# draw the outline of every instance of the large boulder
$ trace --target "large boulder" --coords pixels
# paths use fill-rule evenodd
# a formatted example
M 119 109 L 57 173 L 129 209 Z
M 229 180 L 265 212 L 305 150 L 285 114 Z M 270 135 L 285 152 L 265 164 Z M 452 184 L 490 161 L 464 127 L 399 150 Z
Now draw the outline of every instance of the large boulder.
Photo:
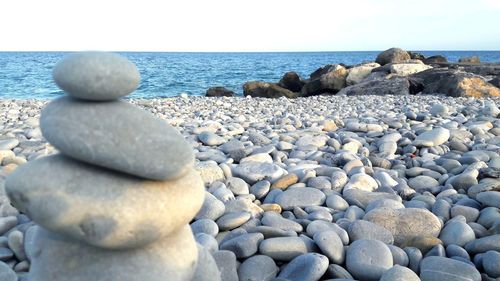
M 434 94 L 439 93 L 455 97 L 500 97 L 500 89 L 487 82 L 483 77 L 470 73 L 458 70 L 445 68 L 433 68 L 408 76 L 411 84 L 411 93 L 416 93 L 421 92 L 424 94 Z
M 305 83 L 296 72 L 286 72 L 281 79 L 278 84 L 281 87 L 289 90 L 293 92 L 300 92 Z
M 435 55 L 437 56 L 432 56 L 427 58 L 423 60 L 424 63 L 429 65 L 432 64 L 446 63 L 448 62 L 446 58 L 447 57 L 445 57 L 441 55 Z
M 418 52 L 416 52 L 408 51 L 408 55 L 409 54 L 411 59 L 414 59 L 423 61 L 425 60 L 425 56 L 422 54 Z
M 399 64 L 392 64 L 390 68 L 390 72 L 396 75 L 402 76 L 406 76 L 426 70 L 432 68 L 432 66 L 427 65 L 423 64 L 413 63 L 401 63 Z
M 348 69 L 348 74 L 346 78 L 346 81 L 347 85 L 352 85 L 360 83 L 362 80 L 369 76 L 373 69 L 381 66 L 377 63 L 367 63 L 369 64 L 364 64 L 357 66 L 351 67 L 353 68 Z
M 379 80 L 371 80 L 359 83 L 355 85 L 349 86 L 341 90 L 338 94 L 355 95 L 364 95 L 368 94 L 375 95 L 405 95 L 409 94 L 409 90 L 410 84 L 407 78 L 403 77 L 393 77 L 389 79 Z
M 391 48 L 389 49 L 384 51 L 377 56 L 376 61 L 378 64 L 383 65 L 390 63 L 400 63 L 411 59 L 410 55 L 405 50 L 398 48 Z
M 231 97 L 235 96 L 235 95 L 234 91 L 232 91 L 224 87 L 218 86 L 216 87 L 212 87 L 207 90 L 205 95 L 208 97 L 219 97 L 224 96 Z
M 244 96 L 271 98 L 287 97 L 288 98 L 296 98 L 297 94 L 287 89 L 283 88 L 276 84 L 258 81 L 248 81 L 243 86 L 243 90 Z
M 346 86 L 346 78 L 348 74 L 347 70 L 344 66 L 337 64 L 333 65 L 328 65 L 321 68 L 317 70 L 310 75 L 310 81 L 303 86 L 301 93 L 302 96 L 309 96 L 322 94 L 327 93 L 336 93 Z
M 480 63 L 480 58 L 477 56 L 471 56 L 469 57 L 464 57 L 459 59 L 459 63 L 470 63 L 475 64 Z

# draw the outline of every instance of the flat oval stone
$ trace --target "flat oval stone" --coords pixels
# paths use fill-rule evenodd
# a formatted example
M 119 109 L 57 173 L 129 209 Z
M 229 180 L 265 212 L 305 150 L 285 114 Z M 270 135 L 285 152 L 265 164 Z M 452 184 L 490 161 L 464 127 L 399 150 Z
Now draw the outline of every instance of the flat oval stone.
M 18 278 L 15 272 L 5 263 L 1 261 L 0 262 L 0 280 L 5 281 L 17 281 L 18 279 Z
M 281 206 L 285 210 L 290 210 L 296 207 L 318 206 L 321 205 L 325 202 L 326 197 L 324 193 L 318 189 L 314 188 L 304 187 L 298 187 L 296 188 L 289 188 L 287 189 L 276 197 L 275 202 Z
M 378 208 L 371 211 L 366 214 L 363 219 L 379 225 L 390 231 L 393 235 L 395 244 L 400 245 L 409 239 L 416 236 L 428 236 L 437 237 L 441 230 L 441 222 L 436 216 L 429 211 L 424 209 L 411 208 L 399 209 L 393 209 L 382 207 L 383 208 Z
M 53 72 L 53 78 L 56 84 L 67 94 L 74 97 L 87 100 L 102 101 L 116 99 L 127 95 L 134 91 L 138 86 L 140 81 L 140 75 L 135 65 L 126 58 L 117 54 L 102 52 L 82 52 L 68 55 L 55 65 Z
M 169 234 L 190 221 L 202 205 L 204 196 L 204 185 L 196 171 L 190 171 L 183 177 L 173 181 L 149 181 L 93 166 L 73 160 L 60 154 L 56 154 L 35 160 L 21 166 L 8 177 L 5 185 L 7 193 L 13 205 L 37 223 L 50 230 L 96 246 L 112 249 L 132 248 L 145 245 Z
M 348 232 L 351 241 L 360 240 L 362 239 L 367 240 L 378 240 L 383 242 L 387 244 L 393 244 L 394 240 L 392 233 L 388 230 L 381 226 L 371 222 L 363 220 L 355 220 L 349 225 Z
M 420 264 L 420 277 L 422 281 L 439 281 L 443 280 L 456 281 L 468 280 L 473 281 L 481 281 L 481 276 L 478 270 L 473 266 L 469 264 L 463 262 L 448 258 L 443 257 L 431 256 L 423 259 Z
M 247 258 L 255 254 L 259 250 L 259 245 L 264 238 L 263 234 L 259 233 L 248 233 L 246 234 L 240 235 L 224 242 L 219 246 L 220 250 L 229 250 L 233 252 L 237 258 Z
M 382 276 L 380 280 L 381 281 L 397 281 L 401 280 L 408 281 L 420 281 L 420 278 L 411 270 L 409 268 L 398 265 L 394 265 L 391 269 L 387 270 Z
M 496 251 L 488 251 L 483 255 L 482 264 L 485 271 L 488 275 L 489 276 L 495 278 L 499 278 L 500 276 L 500 252 Z
M 85 281 L 92 280 L 129 281 L 146 280 L 150 281 L 171 280 L 191 280 L 197 263 L 197 246 L 189 227 L 187 225 L 178 229 L 166 237 L 142 247 L 125 250 L 113 251 L 80 243 L 75 243 L 74 241 L 40 228 L 35 235 L 37 249 L 37 254 L 32 261 L 30 269 L 30 278 L 39 281 Z
M 465 246 L 465 248 L 470 255 L 474 254 L 486 252 L 490 250 L 492 250 L 500 252 L 500 234 L 496 234 L 496 235 L 487 236 L 482 238 L 477 239 L 467 243 Z
M 221 281 L 220 273 L 216 263 L 210 252 L 200 245 L 197 245 L 198 251 L 198 258 L 196 267 L 193 278 L 192 277 L 191 281 L 202 281 L 206 280 Z
M 464 246 L 467 243 L 476 239 L 475 234 L 473 230 L 469 225 L 464 222 L 458 221 L 450 221 L 445 225 L 440 234 L 439 239 L 441 239 L 445 246 L 452 245 Z
M 239 280 L 244 281 L 269 281 L 273 279 L 277 274 L 279 269 L 276 265 L 272 258 L 264 255 L 255 255 L 245 260 L 238 268 L 237 273 L 238 271 Z
M 308 250 L 307 246 L 304 240 L 298 237 L 277 237 L 273 238 L 266 239 L 260 243 L 259 248 L 259 252 L 275 260 L 282 261 L 290 261 L 299 255 L 306 254 Z
M 325 231 L 319 232 L 314 234 L 313 239 L 314 241 L 320 249 L 323 254 L 327 256 L 332 263 L 337 264 L 343 264 L 345 258 L 345 254 L 344 250 L 343 243 L 338 234 L 334 231 Z
M 141 109 L 124 101 L 92 102 L 79 100 L 69 97 L 62 97 L 52 101 L 42 111 L 40 125 L 43 135 L 52 145 L 66 155 L 84 162 L 141 177 L 157 180 L 167 180 L 179 178 L 183 175 L 193 166 L 194 156 L 191 147 L 177 131 L 164 120 L 160 119 Z
M 376 240 L 356 240 L 348 248 L 346 254 L 346 266 L 348 271 L 356 278 L 360 280 L 379 280 L 384 272 L 393 266 L 393 261 L 391 252 L 387 245 L 380 241 Z
M 283 278 L 287 280 L 294 281 L 316 281 L 320 279 L 326 271 L 329 265 L 328 258 L 320 254 L 312 253 L 301 255 L 295 258 L 282 269 L 278 276 L 279 278 Z
M 418 137 L 414 140 L 413 145 L 423 147 L 431 147 L 440 145 L 446 142 L 450 137 L 450 132 L 449 130 L 444 128 L 438 127 L 439 128 L 434 128 L 433 130 L 425 132 L 417 136 Z

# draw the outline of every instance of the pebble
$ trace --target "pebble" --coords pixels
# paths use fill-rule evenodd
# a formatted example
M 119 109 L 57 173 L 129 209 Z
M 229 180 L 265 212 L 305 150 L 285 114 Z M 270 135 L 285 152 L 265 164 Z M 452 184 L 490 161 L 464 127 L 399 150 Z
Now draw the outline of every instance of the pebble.
M 279 270 L 273 259 L 265 255 L 255 255 L 242 262 L 238 269 L 238 276 L 240 281 L 269 281 L 273 279 L 277 274 Z
M 483 256 L 482 260 L 482 264 L 485 271 L 488 276 L 495 278 L 499 278 L 500 276 L 500 252 L 498 251 L 487 251 Z
M 391 268 L 393 265 L 393 261 L 391 251 L 383 242 L 376 240 L 358 240 L 351 243 L 346 252 L 346 266 L 348 271 L 356 278 L 362 280 L 379 280 L 384 272 Z
M 496 191 L 489 191 L 485 192 L 482 192 L 478 194 L 477 193 L 476 200 L 478 201 L 484 205 L 486 206 L 493 207 L 500 209 L 500 192 Z
M 252 161 L 248 161 L 238 165 L 233 172 L 234 176 L 240 177 L 244 180 L 249 184 L 253 184 L 259 181 L 266 180 L 275 181 L 283 175 L 283 171 L 280 167 L 275 164 L 269 163 L 264 163 Z
M 240 226 L 252 218 L 250 213 L 245 211 L 240 211 L 242 212 L 235 212 L 227 213 L 220 217 L 216 222 L 220 230 L 224 231 L 225 230 L 229 230 L 234 229 Z
M 433 189 L 435 187 L 439 185 L 439 182 L 433 178 L 428 176 L 422 175 L 412 178 L 408 181 L 408 185 L 412 188 L 417 192 L 421 193 L 425 191 L 429 191 Z
M 194 161 L 193 151 L 177 130 L 164 121 L 137 107 L 124 101 L 95 102 L 83 101 L 67 97 L 61 97 L 50 102 L 41 113 L 40 125 L 43 135 L 53 146 L 66 155 L 87 163 L 154 180 L 169 180 L 176 179 L 187 173 Z
M 293 231 L 298 233 L 302 231 L 303 229 L 302 225 L 292 220 L 289 220 L 276 213 L 277 212 L 265 212 L 261 220 L 262 225 L 267 226 L 273 227 L 286 231 Z
M 53 77 L 56 84 L 66 93 L 74 97 L 94 101 L 100 101 L 113 100 L 128 95 L 138 87 L 140 79 L 140 75 L 135 65 L 124 57 L 116 54 L 103 52 L 80 52 L 66 56 L 64 59 L 57 63 L 53 70 Z
M 450 131 L 447 129 L 440 127 L 439 127 L 423 133 L 417 136 L 417 138 L 413 141 L 413 145 L 420 147 L 433 147 L 438 146 L 446 142 L 450 137 Z
M 380 279 L 380 281 L 420 281 L 420 279 L 418 275 L 417 275 L 411 270 L 405 267 L 398 265 L 394 265 L 393 267 L 383 273 Z
M 329 259 L 331 263 L 338 264 L 343 264 L 345 258 L 345 254 L 343 245 L 342 241 L 338 235 L 335 231 L 323 231 L 314 234 L 313 239 L 316 244 L 320 249 L 323 254 Z
M 222 281 L 239 281 L 237 270 L 237 260 L 235 255 L 233 252 L 225 250 L 221 250 L 212 254 L 220 273 L 220 277 Z
M 444 257 L 439 257 L 434 256 L 430 257 L 427 257 L 422 260 L 420 267 L 420 277 L 422 281 L 439 281 L 443 280 L 458 281 L 464 280 L 477 281 L 481 281 L 481 276 L 475 267 L 466 263 L 452 259 Z
M 490 250 L 499 251 L 500 253 L 500 234 L 495 234 L 497 235 L 493 235 L 481 238 L 468 242 L 465 246 L 465 248 L 469 254 L 473 255 L 474 254 L 486 252 Z
M 222 144 L 226 142 L 226 141 L 224 138 L 217 135 L 209 131 L 205 131 L 201 133 L 198 136 L 199 141 L 208 146 L 217 146 Z
M 449 221 L 444 227 L 440 233 L 439 237 L 443 242 L 445 246 L 452 245 L 452 244 L 457 245 L 462 247 L 469 242 L 476 240 L 475 234 L 472 228 L 464 222 L 456 221 Z
M 239 178 L 233 177 L 231 177 L 226 179 L 226 185 L 229 190 L 235 195 L 240 195 L 249 194 L 249 188 L 247 183 L 243 180 Z
M 215 281 L 222 281 L 217 265 L 211 253 L 200 245 L 198 245 L 198 259 L 196 268 L 193 276 L 191 280 L 194 281 L 212 280 Z
M 0 217 L 0 235 L 3 235 L 18 224 L 18 220 L 17 217 L 13 216 L 8 216 L 4 217 Z
M 237 258 L 246 258 L 256 254 L 259 248 L 259 245 L 264 238 L 264 235 L 260 233 L 247 233 L 249 234 L 244 234 L 236 237 L 225 242 L 220 244 L 220 250 L 227 250 L 231 251 L 235 254 Z
M 317 281 L 323 276 L 327 269 L 329 264 L 328 262 L 328 258 L 320 254 L 314 253 L 309 253 L 298 256 L 294 259 L 283 268 L 279 273 L 278 278 L 282 278 L 286 280 L 293 281 Z
M 195 217 L 195 219 L 199 220 L 204 219 L 208 219 L 214 221 L 218 219 L 220 217 L 225 213 L 225 207 L 224 203 L 223 203 L 214 196 L 208 192 L 205 192 L 205 195 L 203 204 Z
M 394 238 L 391 232 L 383 227 L 374 223 L 368 221 L 360 220 L 355 220 L 349 225 L 348 232 L 351 241 L 362 240 L 378 240 L 383 242 L 387 244 L 393 244 Z
M 204 233 L 210 235 L 214 237 L 219 233 L 219 229 L 218 226 L 213 220 L 209 219 L 200 219 L 190 224 L 193 234 L 202 233 Z
M 17 281 L 18 279 L 17 275 L 16 274 L 11 268 L 9 265 L 1 261 L 0 262 L 0 280 L 5 281 Z
M 330 264 L 328 267 L 326 274 L 329 277 L 335 279 L 345 279 L 354 280 L 354 279 L 350 273 L 345 269 L 341 266 L 336 264 Z
M 280 194 L 276 197 L 275 202 L 281 206 L 285 210 L 290 210 L 296 207 L 319 206 L 325 202 L 326 198 L 325 194 L 319 190 L 314 188 L 305 187 L 303 188 L 290 188 L 286 190 Z
M 304 240 L 298 237 L 276 237 L 272 238 L 266 239 L 260 243 L 259 250 L 260 253 L 267 256 L 272 258 L 273 260 L 282 261 L 290 261 L 296 257 L 300 255 L 308 253 L 308 248 Z

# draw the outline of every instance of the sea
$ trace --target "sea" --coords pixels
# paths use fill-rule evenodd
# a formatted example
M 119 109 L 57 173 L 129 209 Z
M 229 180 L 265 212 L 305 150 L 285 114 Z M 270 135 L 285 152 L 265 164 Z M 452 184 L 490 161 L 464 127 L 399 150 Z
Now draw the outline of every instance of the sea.
M 258 53 L 194 53 L 172 52 L 118 52 L 136 64 L 141 74 L 141 82 L 139 88 L 129 98 L 152 98 L 177 96 L 182 93 L 199 96 L 204 94 L 208 88 L 216 86 L 223 86 L 236 92 L 237 95 L 242 95 L 242 86 L 246 81 L 257 80 L 277 83 L 284 73 L 288 71 L 295 71 L 302 77 L 307 78 L 311 72 L 326 64 L 341 63 L 351 65 L 374 60 L 380 51 L 359 51 L 357 52 L 280 52 Z M 51 99 L 63 94 L 54 84 L 51 74 L 54 65 L 69 53 L 63 52 L 0 52 L 0 99 Z M 418 51 L 427 57 L 434 55 L 443 55 L 451 62 L 456 62 L 459 58 L 474 55 L 479 56 L 482 62 L 500 62 L 500 51 Z

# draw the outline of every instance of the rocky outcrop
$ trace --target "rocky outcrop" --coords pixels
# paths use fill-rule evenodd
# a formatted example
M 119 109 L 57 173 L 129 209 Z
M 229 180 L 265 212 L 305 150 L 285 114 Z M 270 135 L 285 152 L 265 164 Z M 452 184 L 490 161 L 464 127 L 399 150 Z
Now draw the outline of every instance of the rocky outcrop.
M 471 56 L 469 57 L 464 57 L 459 59 L 459 63 L 471 63 L 475 64 L 480 63 L 480 58 L 477 56 Z
M 378 80 L 365 81 L 355 85 L 349 86 L 341 90 L 338 94 L 353 95 L 405 95 L 409 94 L 410 83 L 407 78 L 401 77 L 393 77 L 388 79 Z
M 310 81 L 306 83 L 302 89 L 301 96 L 309 96 L 322 94 L 327 93 L 336 93 L 342 89 L 346 84 L 346 79 L 348 72 L 346 68 L 341 65 L 337 64 L 335 65 L 328 65 L 321 68 L 317 70 L 310 75 Z
M 423 61 L 425 64 L 430 65 L 437 63 L 446 63 L 447 61 L 446 57 L 439 55 L 435 55 L 437 56 L 432 56 L 427 58 Z
M 403 63 L 399 64 L 392 64 L 390 68 L 390 72 L 396 75 L 402 76 L 406 76 L 426 70 L 431 68 L 433 67 L 424 64 L 412 63 Z
M 302 87 L 306 84 L 305 83 L 296 72 L 286 72 L 281 79 L 278 84 L 281 87 L 289 90 L 293 92 L 301 92 Z
M 406 61 L 411 59 L 410 55 L 405 50 L 398 48 L 391 48 L 379 54 L 376 59 L 376 62 L 380 64 L 380 65 L 384 65 L 390 63 L 398 63 Z
M 218 87 L 212 87 L 207 90 L 205 96 L 210 97 L 220 97 L 224 96 L 229 97 L 235 96 L 235 95 L 234 91 L 232 91 L 226 88 L 221 86 L 216 86 Z
M 260 97 L 269 98 L 280 98 L 278 97 L 296 98 L 298 94 L 287 89 L 283 88 L 276 84 L 258 81 L 248 81 L 243 86 L 243 92 L 244 96 Z
M 423 54 L 416 52 L 408 51 L 408 55 L 409 54 L 411 59 L 415 59 L 423 61 L 425 60 L 425 56 Z
M 487 82 L 483 77 L 458 70 L 443 68 L 434 68 L 410 76 L 409 78 L 411 83 L 412 93 L 416 93 L 420 92 L 424 94 L 444 94 L 448 96 L 459 97 L 500 97 L 500 89 Z
M 364 79 L 369 76 L 373 69 L 381 66 L 377 63 L 366 63 L 368 64 L 363 64 L 358 66 L 354 66 L 354 67 L 348 69 L 348 74 L 346 78 L 346 83 L 348 86 L 353 85 L 359 83 Z

